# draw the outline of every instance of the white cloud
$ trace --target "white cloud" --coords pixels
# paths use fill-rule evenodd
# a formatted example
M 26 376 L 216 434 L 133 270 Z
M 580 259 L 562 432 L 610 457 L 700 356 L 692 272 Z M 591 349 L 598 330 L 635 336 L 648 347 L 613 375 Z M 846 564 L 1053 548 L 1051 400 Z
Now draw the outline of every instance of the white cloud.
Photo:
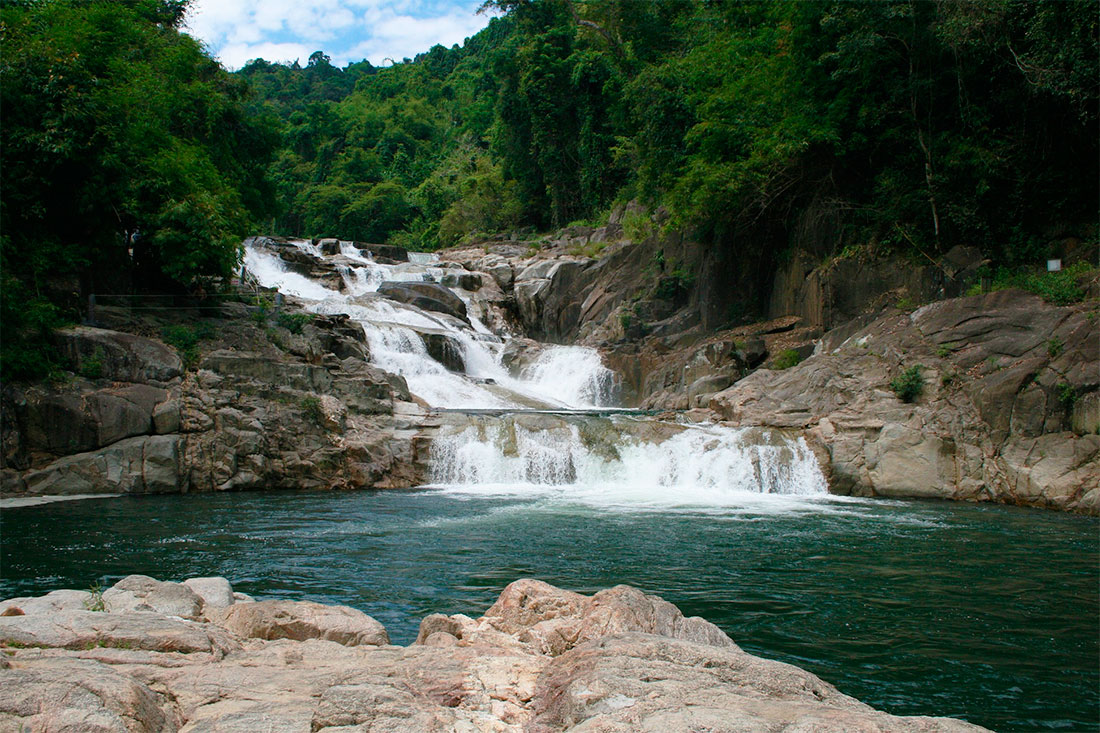
M 368 58 L 372 63 L 382 64 L 384 59 L 412 57 L 438 43 L 448 46 L 459 43 L 485 26 L 489 18 L 474 14 L 481 0 L 196 0 L 188 17 L 188 27 L 227 67 L 236 68 L 252 58 L 262 57 L 270 61 L 282 61 L 300 57 L 302 64 L 312 51 L 323 50 L 339 65 Z
M 380 17 L 371 24 L 370 37 L 353 46 L 349 51 L 350 56 L 368 59 L 373 65 L 382 65 L 387 58 L 397 61 L 426 51 L 437 44 L 449 47 L 457 43 L 461 44 L 466 38 L 473 35 L 486 25 L 486 19 L 481 16 L 453 13 L 445 16 L 418 18 L 407 15 L 389 15 Z

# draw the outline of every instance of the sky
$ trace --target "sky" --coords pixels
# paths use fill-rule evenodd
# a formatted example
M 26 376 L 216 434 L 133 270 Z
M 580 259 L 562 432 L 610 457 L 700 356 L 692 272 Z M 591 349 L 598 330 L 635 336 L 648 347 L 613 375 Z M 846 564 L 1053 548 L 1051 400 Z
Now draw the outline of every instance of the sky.
M 461 43 L 487 25 L 491 15 L 475 13 L 483 0 L 195 0 L 186 21 L 188 33 L 205 43 L 209 51 L 229 69 L 238 69 L 252 59 L 261 58 L 271 62 L 291 62 L 297 59 L 304 67 L 311 53 L 320 50 L 330 56 L 333 64 L 340 67 L 365 59 L 379 67 L 427 51 L 437 43 L 448 47 Z

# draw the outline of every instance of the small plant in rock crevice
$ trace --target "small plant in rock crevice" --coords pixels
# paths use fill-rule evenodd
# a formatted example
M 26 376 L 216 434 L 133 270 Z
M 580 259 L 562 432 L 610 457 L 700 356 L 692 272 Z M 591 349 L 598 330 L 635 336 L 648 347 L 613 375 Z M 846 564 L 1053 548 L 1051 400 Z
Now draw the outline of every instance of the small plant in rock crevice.
M 102 612 L 106 610 L 103 598 L 103 587 L 96 581 L 89 589 L 90 597 L 84 601 L 84 606 L 85 610 L 98 612 Z
M 793 349 L 786 349 L 778 354 L 772 364 L 771 368 L 775 370 L 784 370 L 792 367 L 803 361 L 797 350 Z
M 906 403 L 913 403 L 923 392 L 924 381 L 921 371 L 921 365 L 914 365 L 903 371 L 900 375 L 890 382 L 890 387 L 901 400 Z
M 1056 335 L 1050 338 L 1047 343 L 1047 350 L 1048 356 L 1052 359 L 1056 358 L 1062 354 L 1064 350 L 1064 343 L 1061 338 Z
M 324 422 L 324 412 L 319 398 L 311 395 L 301 398 L 300 407 L 304 416 L 310 421 L 319 426 L 322 426 Z

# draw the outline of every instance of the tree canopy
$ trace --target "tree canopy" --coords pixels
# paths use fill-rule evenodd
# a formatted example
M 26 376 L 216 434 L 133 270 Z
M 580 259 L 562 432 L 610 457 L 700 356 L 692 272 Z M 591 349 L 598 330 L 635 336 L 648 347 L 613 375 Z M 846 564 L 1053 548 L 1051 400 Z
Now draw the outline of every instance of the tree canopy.
M 856 242 L 934 252 L 967 243 L 1005 262 L 1035 256 L 1048 239 L 1095 224 L 1097 185 L 1098 19 L 1090 2 L 1012 0 L 972 3 L 923 1 L 758 3 L 674 0 L 490 0 L 504 14 L 462 47 L 436 47 L 408 62 L 380 69 L 361 64 L 334 70 L 322 55 L 303 69 L 257 62 L 240 72 L 260 88 L 261 104 L 284 114 L 283 147 L 272 169 L 282 205 L 278 228 L 294 235 L 362 231 L 362 211 L 379 212 L 370 235 L 427 247 L 453 244 L 466 234 L 524 225 L 548 227 L 602 216 L 614 202 L 635 199 L 669 209 L 673 226 L 695 226 L 705 236 L 739 238 L 748 256 L 772 256 L 795 243 L 828 252 Z
M 80 294 L 135 286 L 161 290 L 185 289 L 231 273 L 238 260 L 241 239 L 274 205 L 265 170 L 278 140 L 270 125 L 247 111 L 248 84 L 224 71 L 195 40 L 177 30 L 187 8 L 182 0 L 71 1 L 7 3 L 0 11 L 3 50 L 0 62 L 0 104 L 4 110 L 0 166 L 2 245 L 3 366 L 5 374 L 41 373 L 47 354 L 40 346 L 46 329 L 74 310 Z

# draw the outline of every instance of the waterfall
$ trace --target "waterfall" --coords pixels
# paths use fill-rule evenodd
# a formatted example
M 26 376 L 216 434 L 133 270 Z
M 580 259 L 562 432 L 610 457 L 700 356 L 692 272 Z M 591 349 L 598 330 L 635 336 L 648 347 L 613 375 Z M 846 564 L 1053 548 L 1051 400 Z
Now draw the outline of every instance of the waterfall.
M 443 429 L 432 445 L 432 483 L 460 492 L 539 492 L 554 488 L 566 488 L 645 503 L 719 504 L 743 499 L 745 494 L 813 495 L 826 493 L 826 480 L 804 438 L 761 428 L 734 428 L 712 425 L 655 424 L 632 417 L 570 417 L 513 415 L 488 421 L 481 417 Z
M 486 312 L 472 293 L 451 288 L 466 304 L 470 324 L 377 295 L 382 282 L 441 282 L 455 268 L 430 254 L 410 253 L 410 262 L 393 265 L 380 264 L 348 242 L 339 242 L 340 255 L 326 257 L 310 242 L 296 241 L 275 245 L 295 247 L 342 278 L 343 292 L 336 291 L 297 272 L 260 240 L 247 240 L 244 264 L 261 284 L 301 298 L 313 313 L 344 313 L 363 327 L 374 365 L 405 378 L 411 393 L 435 408 L 474 409 L 472 414 L 451 414 L 438 431 L 431 448 L 431 482 L 439 489 L 456 493 L 567 493 L 572 500 L 636 506 L 720 506 L 763 495 L 823 495 L 828 487 L 814 455 L 802 437 L 772 430 L 674 422 L 638 416 L 598 414 L 617 403 L 617 378 L 594 349 L 577 346 L 542 345 L 526 354 L 516 374 L 501 363 L 510 332 L 492 332 L 478 316 Z M 445 350 L 450 369 L 430 354 L 429 342 Z M 476 413 L 486 408 L 501 412 L 493 416 Z M 461 356 L 460 372 L 453 355 Z

